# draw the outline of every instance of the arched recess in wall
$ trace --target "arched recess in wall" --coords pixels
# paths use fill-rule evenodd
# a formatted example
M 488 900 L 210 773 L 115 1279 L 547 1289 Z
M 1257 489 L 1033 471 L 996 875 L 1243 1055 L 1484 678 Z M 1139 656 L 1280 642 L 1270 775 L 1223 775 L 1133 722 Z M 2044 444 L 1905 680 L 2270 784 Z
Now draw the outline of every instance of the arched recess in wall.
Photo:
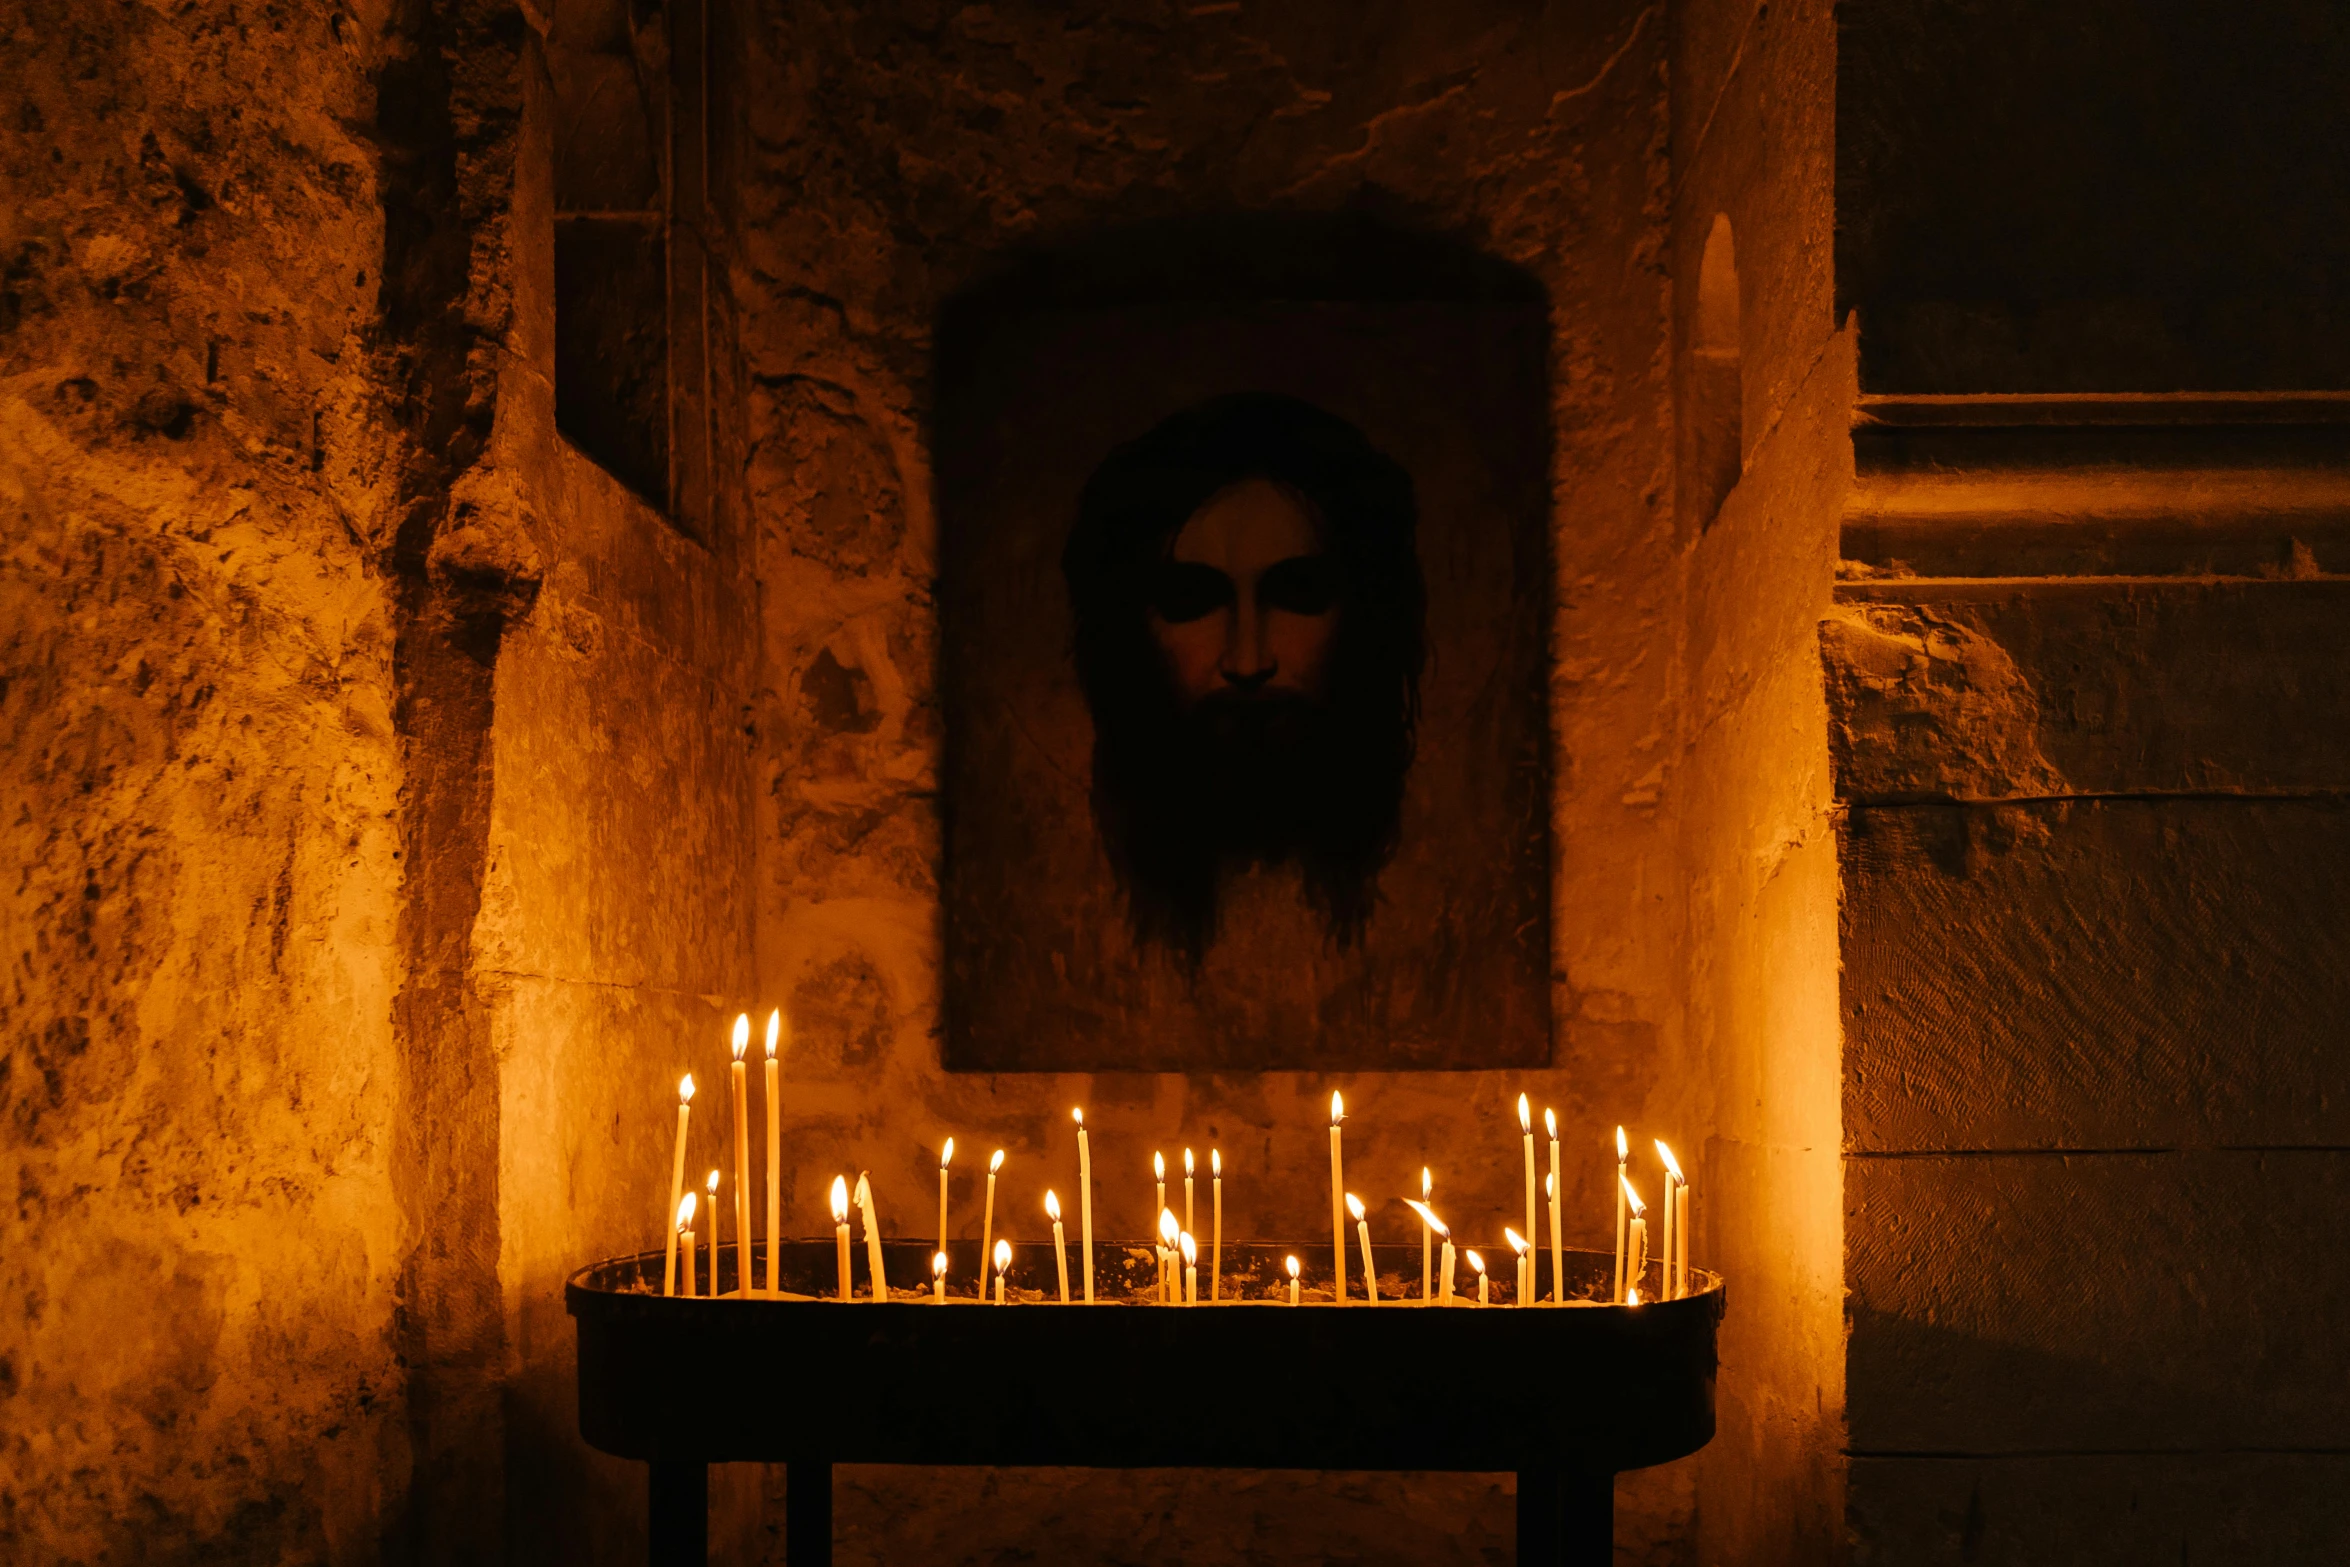
M 1732 226 L 1727 214 L 1717 214 L 1708 236 L 1699 267 L 1696 305 L 1684 367 L 1679 423 L 1679 463 L 1684 516 L 1701 528 L 1709 525 L 1742 473 L 1743 453 L 1740 297 Z

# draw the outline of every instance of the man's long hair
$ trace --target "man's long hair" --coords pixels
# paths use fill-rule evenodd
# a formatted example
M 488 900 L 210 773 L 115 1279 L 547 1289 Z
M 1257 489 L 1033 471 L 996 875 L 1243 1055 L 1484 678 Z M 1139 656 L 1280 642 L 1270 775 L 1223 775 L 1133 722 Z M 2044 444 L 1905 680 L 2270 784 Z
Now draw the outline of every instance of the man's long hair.
M 1411 476 L 1348 422 L 1299 399 L 1269 394 L 1235 394 L 1184 410 L 1112 453 L 1088 480 L 1061 560 L 1074 616 L 1073 662 L 1094 723 L 1091 806 L 1139 943 L 1160 942 L 1195 967 L 1215 937 L 1221 877 L 1236 864 L 1296 859 L 1309 897 L 1341 947 L 1358 940 L 1375 906 L 1377 878 L 1395 851 L 1405 779 L 1413 757 L 1424 649 L 1425 588 L 1415 548 L 1416 506 Z M 1272 482 L 1309 508 L 1335 570 L 1339 614 L 1322 698 L 1290 701 L 1300 719 L 1269 754 L 1279 758 L 1253 786 L 1206 776 L 1216 728 L 1184 710 L 1147 620 L 1155 582 L 1183 525 L 1216 494 L 1250 478 Z

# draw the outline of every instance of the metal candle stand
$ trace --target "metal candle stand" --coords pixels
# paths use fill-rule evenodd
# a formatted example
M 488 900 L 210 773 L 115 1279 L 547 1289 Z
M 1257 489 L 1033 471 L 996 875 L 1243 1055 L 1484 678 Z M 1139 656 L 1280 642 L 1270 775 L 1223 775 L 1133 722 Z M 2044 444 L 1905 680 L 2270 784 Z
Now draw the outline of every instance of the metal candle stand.
M 1474 1306 L 1474 1287 L 1450 1309 L 1420 1305 L 1420 1246 L 1378 1246 L 1382 1300 L 1332 1305 L 1328 1275 L 1307 1270 L 1307 1303 L 1291 1309 L 1283 1256 L 1328 1257 L 1329 1244 L 1224 1244 L 1224 1302 L 1166 1309 L 1145 1304 L 1157 1269 L 1150 1245 L 1096 1243 L 1097 1306 L 1060 1305 L 1050 1246 L 1018 1246 L 1009 1278 L 1019 1303 L 999 1309 L 978 1299 L 978 1244 L 951 1245 L 948 1304 L 930 1298 L 930 1242 L 886 1242 L 885 1268 L 901 1285 L 885 1305 L 871 1302 L 859 1246 L 856 1300 L 838 1302 L 834 1239 L 783 1242 L 778 1261 L 783 1299 L 663 1297 L 663 1252 L 607 1260 L 576 1273 L 566 1291 L 578 1331 L 581 1432 L 596 1449 L 650 1464 L 650 1561 L 659 1567 L 706 1562 L 708 1464 L 739 1461 L 787 1463 L 787 1560 L 795 1567 L 829 1564 L 834 1463 L 1516 1472 L 1519 1562 L 1610 1564 L 1613 1475 L 1692 1454 L 1711 1439 L 1721 1281 L 1695 1269 L 1687 1297 L 1632 1306 Z M 1567 1295 L 1604 1299 L 1613 1279 L 1611 1254 L 1567 1252 Z M 736 1288 L 733 1245 L 719 1249 L 719 1289 Z M 1072 1296 L 1082 1299 L 1082 1254 L 1070 1245 Z M 1136 1397 L 1137 1378 L 1179 1394 Z

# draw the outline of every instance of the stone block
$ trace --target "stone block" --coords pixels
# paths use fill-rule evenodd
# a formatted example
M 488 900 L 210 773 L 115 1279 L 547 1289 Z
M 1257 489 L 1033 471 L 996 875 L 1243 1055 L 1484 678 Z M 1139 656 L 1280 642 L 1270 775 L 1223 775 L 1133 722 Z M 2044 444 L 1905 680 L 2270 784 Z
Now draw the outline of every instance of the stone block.
M 2005 1454 L 2350 1448 L 2350 1357 L 2339 1329 L 2339 1303 L 2350 1296 L 2350 1151 L 2301 1151 L 1849 1158 L 1846 1166 L 1849 1440 L 1854 1452 Z
M 2350 801 L 2073 801 L 1990 807 L 1864 807 L 1851 811 L 1842 832 L 1846 1149 L 1853 1151 L 2350 1144 L 2350 1057 L 2341 1048 L 2343 1018 L 2350 1015 L 2350 930 L 2341 917 L 2350 864 Z

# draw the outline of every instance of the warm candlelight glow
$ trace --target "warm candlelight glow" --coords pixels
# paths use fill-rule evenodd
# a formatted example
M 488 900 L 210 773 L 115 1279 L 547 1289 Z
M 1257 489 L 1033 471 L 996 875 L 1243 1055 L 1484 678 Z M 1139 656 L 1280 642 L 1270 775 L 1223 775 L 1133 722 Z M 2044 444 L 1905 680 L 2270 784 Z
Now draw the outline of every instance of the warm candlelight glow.
M 1189 1232 L 1180 1232 L 1177 1239 L 1178 1248 L 1187 1267 L 1196 1264 L 1197 1249 L 1194 1237 Z
M 711 1169 L 705 1183 L 714 1205 L 716 1194 L 720 1185 L 721 1173 L 719 1169 Z
M 1660 1139 L 1655 1141 L 1655 1146 L 1662 1162 L 1672 1180 L 1678 1182 L 1684 1180 L 1682 1172 L 1669 1146 Z
M 1062 1217 L 1062 1212 L 1055 1193 L 1048 1188 L 1044 1197 L 1044 1208 L 1049 1218 L 1054 1222 L 1059 1223 Z
M 690 1104 L 695 1092 L 694 1081 L 691 1074 L 687 1073 L 681 1079 L 679 1086 L 679 1096 L 681 1105 Z
M 946 1273 L 948 1266 L 948 1255 L 943 1249 L 934 1253 L 931 1266 L 934 1283 L 934 1300 L 942 1305 L 946 1299 Z
M 848 1188 L 845 1176 L 836 1176 L 830 1192 L 830 1208 L 835 1224 L 846 1223 L 849 1203 Z M 716 1172 L 712 1173 L 712 1186 L 716 1184 Z
M 1299 1258 L 1293 1254 L 1284 1259 L 1289 1280 L 1289 1304 L 1295 1306 L 1299 1304 L 1301 1266 Z
M 1485 1273 L 1485 1265 L 1480 1253 L 1474 1249 L 1467 1249 L 1463 1254 L 1466 1260 L 1476 1274 L 1482 1279 Z
M 1616 1129 L 1615 1134 L 1616 1146 L 1620 1163 L 1628 1158 L 1628 1141 L 1624 1127 L 1620 1125 Z
M 1073 1107 L 1071 1112 L 1073 1120 L 1078 1126 L 1082 1127 L 1084 1125 L 1082 1107 Z
M 1334 1090 L 1331 1099 L 1330 1121 L 1332 1126 L 1338 1126 L 1344 1118 L 1343 1101 L 1341 1092 Z
M 765 1054 L 770 1059 L 777 1058 L 782 1028 L 782 1016 L 779 1008 L 772 1010 L 766 1027 L 765 1044 Z
M 1221 1177 L 1221 1161 L 1220 1150 L 1211 1149 L 1211 1173 L 1213 1177 Z
M 1287 1274 L 1292 1281 L 1298 1280 L 1301 1272 L 1300 1260 L 1295 1254 L 1286 1256 L 1285 1263 Z
M 1449 1229 L 1425 1202 L 1406 1198 L 1406 1202 L 1439 1237 L 1449 1237 Z
M 1195 1162 L 1192 1148 L 1186 1147 L 1183 1151 L 1183 1164 L 1186 1177 L 1192 1176 L 1195 1172 Z
M 1000 1171 L 1004 1164 L 1006 1156 L 1005 1150 L 999 1148 L 992 1154 L 989 1169 L 991 1175 Z
M 697 1194 L 689 1192 L 684 1195 L 679 1206 L 677 1217 L 677 1227 L 681 1230 L 691 1228 L 698 1206 Z
M 1518 1117 L 1521 1123 L 1522 1130 L 1531 1133 L 1531 1113 L 1529 1097 L 1521 1092 L 1517 1102 Z
M 1644 1217 L 1645 1206 L 1627 1176 L 1621 1176 L 1622 1186 L 1634 1218 Z
M 1635 1287 L 1628 1290 L 1625 1302 L 1626 1306 L 1636 1306 L 1641 1304 L 1639 1290 Z
M 1164 1181 L 1166 1168 L 1163 1154 L 1154 1151 L 1153 1162 L 1155 1180 Z
M 996 1277 L 996 1289 L 995 1304 L 1002 1305 L 1006 1302 L 1007 1274 L 1012 1255 L 1012 1248 L 1008 1240 L 999 1240 L 995 1242 L 993 1257 Z
M 738 1014 L 733 1029 L 731 1051 L 733 1059 L 738 1062 L 744 1059 L 748 1048 L 750 1025 L 748 1013 Z
M 1547 1138 L 1555 1141 L 1557 1137 L 1557 1122 L 1554 1110 L 1546 1108 L 1543 1119 L 1545 1124 Z
M 1428 1167 L 1424 1167 L 1422 1173 L 1422 1195 L 1423 1201 L 1432 1198 L 1432 1172 Z
M 1180 1232 L 1180 1224 L 1170 1209 L 1162 1208 L 1157 1227 L 1162 1243 L 1173 1247 Z
M 945 1170 L 950 1166 L 954 1151 L 955 1143 L 954 1139 L 951 1135 L 945 1141 L 942 1147 L 940 1158 L 940 1170 Z
M 1505 1227 L 1505 1238 L 1515 1254 L 1522 1257 L 1529 1252 L 1529 1243 L 1513 1229 Z

